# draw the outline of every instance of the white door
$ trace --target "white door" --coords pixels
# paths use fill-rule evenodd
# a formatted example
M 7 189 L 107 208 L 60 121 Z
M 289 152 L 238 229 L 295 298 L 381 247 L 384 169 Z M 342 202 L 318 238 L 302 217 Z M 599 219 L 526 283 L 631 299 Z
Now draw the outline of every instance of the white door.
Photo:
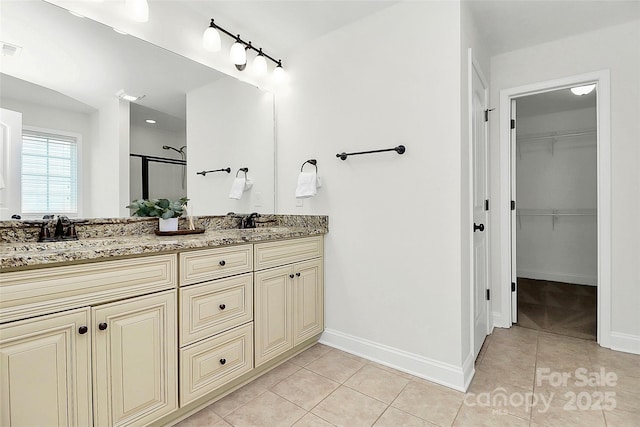
M 516 230 L 517 213 L 516 190 L 516 154 L 517 150 L 516 133 L 516 101 L 514 98 L 511 102 L 510 116 L 511 120 L 510 140 L 511 146 L 511 209 L 511 275 L 511 294 L 512 298 L 511 303 L 511 323 L 517 323 L 517 274 L 516 251 L 517 247 Z
M 487 170 L 487 123 L 486 119 L 487 111 L 487 85 L 478 68 L 473 63 L 472 70 L 472 121 L 471 126 L 472 138 L 473 190 L 473 269 L 474 291 L 473 305 L 474 321 L 474 356 L 477 356 L 489 330 L 488 313 L 488 300 L 487 296 L 488 284 L 488 235 L 487 227 L 488 223 Z
M 22 135 L 22 113 L 0 108 L 0 220 L 10 220 L 12 215 L 21 213 L 21 196 L 20 192 L 21 188 L 20 180 Z

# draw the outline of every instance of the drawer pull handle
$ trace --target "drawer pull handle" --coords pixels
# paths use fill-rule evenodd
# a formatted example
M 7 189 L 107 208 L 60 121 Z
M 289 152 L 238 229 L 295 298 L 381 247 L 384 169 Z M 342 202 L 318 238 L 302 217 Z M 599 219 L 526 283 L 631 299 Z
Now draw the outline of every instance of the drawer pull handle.
M 226 305 L 224 304 L 220 304 L 219 306 L 220 310 L 224 310 L 226 307 Z
M 88 331 L 88 327 L 86 326 L 80 326 L 78 330 L 79 334 L 86 334 Z
M 219 361 L 221 365 L 224 365 L 226 363 L 226 359 L 222 358 L 223 359 L 219 359 L 221 360 Z
M 107 323 L 101 323 L 98 325 L 98 329 L 101 330 L 106 330 L 108 326 Z
M 300 271 L 299 273 L 298 271 L 296 274 L 297 277 L 300 277 L 301 275 Z
M 219 263 L 220 266 L 225 266 L 226 262 L 223 260 L 222 259 Z
M 294 278 L 294 274 L 290 274 L 289 276 L 290 278 Z

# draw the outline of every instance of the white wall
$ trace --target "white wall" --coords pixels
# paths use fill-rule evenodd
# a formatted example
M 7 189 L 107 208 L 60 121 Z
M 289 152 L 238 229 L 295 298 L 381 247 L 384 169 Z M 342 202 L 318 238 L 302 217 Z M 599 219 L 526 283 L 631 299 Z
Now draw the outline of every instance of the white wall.
M 319 38 L 288 58 L 291 92 L 277 98 L 278 211 L 286 214 L 329 214 L 330 231 L 325 240 L 325 284 L 326 330 L 322 341 L 459 389 L 464 387 L 462 368 L 461 246 L 460 47 L 460 5 L 455 2 L 409 2 L 396 5 Z M 316 158 L 323 185 L 314 198 L 304 200 L 304 207 L 297 207 L 294 190 L 301 163 L 310 158 Z M 350 157 L 345 162 L 335 157 L 336 153 L 395 147 L 403 143 L 408 149 L 402 157 L 394 152 Z
M 0 101 L 3 107 L 15 111 L 22 113 L 23 126 L 31 126 L 46 129 L 64 131 L 79 134 L 81 137 L 79 152 L 81 156 L 79 164 L 80 167 L 81 179 L 79 183 L 79 192 L 78 216 L 85 216 L 86 212 L 86 202 L 89 191 L 89 186 L 85 184 L 89 178 L 90 171 L 84 166 L 89 158 L 92 141 L 92 124 L 90 115 L 61 109 L 10 98 L 2 97 Z M 10 209 L 13 213 L 19 212 L 22 207 L 18 206 Z
M 255 212 L 272 214 L 275 210 L 274 201 L 274 112 L 272 94 L 231 78 L 224 78 L 187 94 L 187 169 L 188 197 L 197 203 L 190 202 L 193 214 L 224 214 L 228 212 L 245 213 Z M 235 200 L 228 197 L 231 186 L 238 170 L 244 167 L 249 169 L 247 176 L 253 181 L 253 187 L 245 192 L 240 200 Z M 231 167 L 231 173 L 217 172 L 204 176 L 195 174 L 199 171 L 220 169 Z
M 612 271 L 612 334 L 640 349 L 640 232 L 637 224 L 640 205 L 640 123 L 640 57 L 639 52 L 640 20 L 625 24 L 611 27 L 495 56 L 491 62 L 491 98 L 494 105 L 498 104 L 500 90 L 608 68 L 611 74 L 611 113 L 612 229 L 611 233 L 612 251 L 611 261 Z M 493 302 L 495 312 L 501 310 L 499 295 L 501 265 L 497 254 L 492 263 L 492 284 L 496 298 Z M 500 214 L 494 210 L 491 224 L 496 238 L 492 238 L 492 253 L 499 254 L 501 249 L 499 235 Z M 494 165 L 499 165 L 499 148 L 498 125 L 491 127 L 491 160 Z M 496 166 L 492 168 L 492 199 L 499 203 L 509 203 L 500 199 L 500 168 Z
M 517 261 L 518 277 L 556 281 L 595 286 L 597 282 L 597 218 L 595 214 L 597 206 L 597 164 L 596 133 L 559 139 L 552 145 L 552 140 L 525 140 L 533 135 L 579 131 L 595 129 L 597 124 L 595 107 L 576 110 L 529 116 L 518 115 L 516 132 L 519 147 L 516 163 L 518 209 L 534 209 L 582 212 L 593 210 L 593 216 L 564 216 L 553 218 L 549 216 L 520 216 L 517 229 Z
M 130 147 L 131 153 L 175 159 L 182 159 L 176 151 L 162 149 L 163 144 L 179 149 L 186 144 L 186 133 L 172 131 L 155 127 L 151 125 L 144 126 L 130 125 Z M 186 196 L 186 178 L 184 188 L 182 184 L 183 166 L 172 164 L 149 162 L 149 198 L 167 198 L 173 200 Z M 131 200 L 142 198 L 142 159 L 137 157 L 130 157 L 130 196 Z
M 87 163 L 89 171 L 89 178 L 87 184 L 90 189 L 88 193 L 88 207 L 85 217 L 100 217 L 98 218 L 130 216 L 129 209 L 124 208 L 130 203 L 129 189 L 129 102 L 113 99 L 91 116 L 93 130 L 92 137 L 92 144 Z

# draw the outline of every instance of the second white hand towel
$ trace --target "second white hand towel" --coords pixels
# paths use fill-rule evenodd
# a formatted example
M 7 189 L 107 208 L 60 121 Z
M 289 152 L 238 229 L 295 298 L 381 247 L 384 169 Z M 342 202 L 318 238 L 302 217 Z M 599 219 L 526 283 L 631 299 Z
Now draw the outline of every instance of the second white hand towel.
M 236 177 L 233 182 L 231 188 L 229 195 L 229 198 L 233 199 L 240 200 L 242 196 L 245 189 L 246 181 L 247 180 L 243 177 Z
M 298 177 L 296 189 L 296 198 L 307 198 L 315 196 L 320 183 L 319 178 L 315 172 L 301 172 Z

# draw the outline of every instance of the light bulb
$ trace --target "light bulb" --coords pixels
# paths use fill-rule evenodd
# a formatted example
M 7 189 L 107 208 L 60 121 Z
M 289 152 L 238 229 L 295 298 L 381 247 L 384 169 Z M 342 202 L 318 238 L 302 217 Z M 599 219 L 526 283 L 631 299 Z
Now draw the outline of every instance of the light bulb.
M 241 65 L 246 64 L 247 57 L 246 56 L 245 46 L 240 42 L 239 35 L 236 42 L 232 46 L 230 50 L 230 58 L 233 64 L 237 65 Z
M 221 48 L 221 39 L 219 33 L 216 28 L 212 19 L 209 27 L 205 31 L 203 35 L 203 47 L 206 51 L 213 52 L 218 52 Z
M 596 85 L 594 84 L 590 84 L 588 85 L 580 86 L 571 88 L 571 92 L 575 95 L 581 96 L 584 95 L 588 94 L 593 91 Z
M 276 67 L 273 72 L 274 79 L 279 83 L 283 82 L 286 78 L 286 73 L 282 66 L 281 62 L 279 61 L 277 66 Z
M 129 15 L 131 19 L 137 22 L 147 22 L 149 18 L 149 6 L 147 0 L 126 0 L 125 6 Z
M 256 57 L 253 62 L 252 67 L 254 74 L 258 75 L 259 76 L 264 75 L 267 71 L 267 64 L 266 60 L 260 49 L 260 53 Z

